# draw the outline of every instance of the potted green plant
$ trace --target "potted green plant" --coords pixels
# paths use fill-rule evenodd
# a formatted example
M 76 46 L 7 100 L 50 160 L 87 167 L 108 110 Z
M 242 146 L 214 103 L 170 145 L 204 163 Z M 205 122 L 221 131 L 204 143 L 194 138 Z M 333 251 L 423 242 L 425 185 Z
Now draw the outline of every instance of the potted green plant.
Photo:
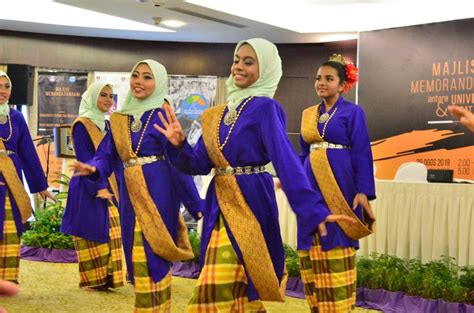
M 404 260 L 397 257 L 374 253 L 369 259 L 364 258 L 358 259 L 357 266 L 358 304 L 367 308 L 388 309 L 395 309 L 410 312 L 465 312 L 468 308 L 474 311 L 474 267 L 459 267 L 452 257 L 444 256 L 439 260 L 432 261 L 424 264 L 418 259 Z
M 60 228 L 64 209 L 64 204 L 67 197 L 67 191 L 55 193 L 56 202 L 48 201 L 40 203 L 39 207 L 34 212 L 34 220 L 30 222 L 30 229 L 24 232 L 22 236 L 22 242 L 21 257 L 25 259 L 41 261 L 58 262 L 76 262 L 76 253 L 75 255 L 73 240 L 71 236 L 60 232 Z M 63 174 L 60 180 L 54 181 L 67 187 L 69 183 L 69 177 Z

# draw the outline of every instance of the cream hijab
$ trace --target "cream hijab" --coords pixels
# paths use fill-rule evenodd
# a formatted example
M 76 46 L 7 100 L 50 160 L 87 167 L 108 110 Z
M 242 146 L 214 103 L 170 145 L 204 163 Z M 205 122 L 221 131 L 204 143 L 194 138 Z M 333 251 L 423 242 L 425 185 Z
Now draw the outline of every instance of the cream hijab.
M 98 99 L 101 91 L 106 85 L 112 89 L 111 85 L 104 82 L 94 82 L 89 86 L 87 90 L 83 93 L 79 109 L 79 117 L 86 117 L 90 119 L 102 132 L 105 130 L 105 112 L 102 112 L 97 106 Z
M 155 82 L 155 89 L 151 95 L 142 100 L 135 98 L 131 90 L 128 91 L 128 92 L 122 108 L 116 111 L 118 113 L 132 115 L 135 121 L 140 120 L 141 116 L 147 111 L 157 108 L 161 108 L 165 99 L 169 102 L 168 89 L 168 77 L 166 69 L 162 64 L 154 60 L 148 59 L 137 62 L 132 70 L 132 74 L 140 64 L 147 64 L 151 69 Z
M 8 104 L 8 100 L 4 103 L 0 104 L 0 114 L 1 116 L 5 116 L 9 115 L 10 108 Z M 0 72 L 0 77 L 6 77 L 9 82 L 11 87 L 9 88 L 12 88 L 12 84 L 10 79 L 8 75 L 5 72 L 1 71 Z
M 254 38 L 239 42 L 235 49 L 234 56 L 236 55 L 239 48 L 244 44 L 248 44 L 253 48 L 256 53 L 259 64 L 259 77 L 257 81 L 247 88 L 240 88 L 235 85 L 232 74 L 229 77 L 226 82 L 228 95 L 227 99 L 227 103 L 229 110 L 234 110 L 244 98 L 251 96 L 265 96 L 271 98 L 273 98 L 282 75 L 282 63 L 276 46 L 268 40 L 260 38 Z

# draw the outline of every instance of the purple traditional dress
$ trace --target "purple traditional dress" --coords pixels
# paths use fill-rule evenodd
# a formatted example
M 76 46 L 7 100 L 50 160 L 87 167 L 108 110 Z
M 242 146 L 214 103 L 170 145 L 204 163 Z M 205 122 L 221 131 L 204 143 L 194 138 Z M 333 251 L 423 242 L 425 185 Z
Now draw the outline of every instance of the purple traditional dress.
M 79 286 L 102 289 L 123 287 L 122 248 L 120 222 L 117 199 L 119 198 L 115 174 L 107 178 L 95 184 L 85 177 L 81 176 L 73 177 L 70 182 L 66 207 L 62 221 L 61 231 L 74 236 L 74 243 L 79 262 L 80 282 Z M 72 130 L 73 142 L 77 161 L 87 162 L 93 159 L 94 154 L 104 135 L 96 125 L 89 119 L 85 117 L 80 117 L 73 123 Z M 106 188 L 115 196 L 113 203 L 97 197 L 97 191 Z M 104 131 L 109 131 L 108 122 Z M 117 176 L 121 176 L 119 172 Z
M 285 286 L 284 254 L 278 219 L 278 212 L 272 176 L 263 170 L 265 164 L 272 161 L 290 202 L 298 217 L 298 244 L 301 249 L 308 249 L 317 227 L 330 212 L 321 208 L 321 199 L 312 191 L 296 154 L 286 134 L 285 112 L 275 100 L 265 97 L 254 97 L 246 100 L 236 108 L 241 112 L 235 125 L 227 125 L 221 120 L 227 109 L 222 105 L 205 111 L 203 117 L 204 135 L 193 149 L 187 142 L 177 155 L 173 155 L 177 151 L 169 150 L 174 165 L 185 173 L 200 175 L 208 174 L 212 168 L 216 168 L 216 174 L 207 191 L 202 238 L 201 255 L 205 257 L 205 264 L 198 282 L 200 290 L 210 290 L 201 294 L 195 291 L 196 303 L 190 302 L 187 312 L 196 312 L 197 302 L 202 303 L 206 297 L 210 298 L 208 302 L 214 302 L 214 307 L 222 308 L 226 302 L 233 301 L 237 312 L 252 309 L 245 304 L 258 299 L 266 300 L 281 301 Z M 229 271 L 225 281 L 213 282 L 213 273 Z M 221 289 L 227 283 L 234 292 L 227 293 Z M 211 290 L 222 290 L 215 294 Z M 219 150 L 220 157 L 214 154 Z M 234 268 L 234 273 L 229 267 Z
M 130 91 L 120 112 L 113 113 L 110 118 L 111 128 L 99 147 L 93 160 L 88 163 L 96 167 L 96 173 L 90 177 L 99 183 L 102 177 L 108 177 L 115 168 L 124 167 L 124 172 L 119 182 L 120 192 L 120 214 L 122 230 L 122 238 L 129 278 L 135 287 L 135 312 L 169 312 L 171 305 L 171 262 L 193 258 L 193 254 L 184 220 L 179 211 L 181 201 L 196 220 L 198 213 L 203 211 L 203 201 L 200 197 L 191 176 L 180 173 L 173 167 L 165 155 L 167 138 L 153 130 L 153 124 L 162 125 L 157 114 L 161 110 L 167 91 L 167 70 L 155 60 L 145 60 L 137 63 L 132 71 L 132 75 L 138 76 L 137 67 L 141 64 L 146 64 L 152 69 L 155 86 L 153 93 L 144 99 L 136 99 Z M 151 79 L 151 75 L 147 73 L 145 79 Z
M 39 192 L 47 189 L 47 182 L 29 132 L 28 126 L 20 112 L 11 109 L 5 119 L 1 117 L 0 124 L 0 184 L 0 219 L 0 279 L 6 280 L 18 283 L 20 248 L 20 240 L 23 230 L 23 225 L 32 214 L 30 199 L 23 186 L 21 177 L 24 172 L 31 193 Z
M 303 112 L 301 146 L 301 159 L 313 189 L 324 198 L 326 207 L 336 214 L 343 214 L 342 206 L 351 211 L 353 201 L 357 193 L 364 193 L 369 200 L 375 199 L 375 188 L 371 148 L 364 111 L 360 106 L 345 100 L 340 96 L 337 101 L 327 114 L 329 118 L 319 119 L 325 112 L 324 103 L 308 108 Z M 327 236 L 322 237 L 318 235 L 314 236 L 311 249 L 307 248 L 299 253 L 302 270 L 302 278 L 305 285 L 305 294 L 312 310 L 316 312 L 347 312 L 354 308 L 356 288 L 355 251 L 359 246 L 357 234 L 354 230 L 354 225 L 347 225 L 336 223 L 328 223 L 327 228 Z M 363 209 L 359 205 L 354 212 L 359 220 L 357 226 L 363 227 Z
M 286 275 L 283 247 L 278 220 L 278 212 L 272 176 L 263 169 L 271 160 L 290 202 L 298 217 L 298 244 L 308 249 L 319 224 L 331 213 L 322 205 L 320 196 L 310 189 L 310 185 L 296 154 L 286 134 L 286 118 L 283 109 L 273 98 L 282 74 L 281 60 L 275 45 L 265 39 L 255 38 L 237 43 L 232 71 L 227 81 L 227 103 L 206 110 L 202 115 L 203 135 L 193 149 L 187 142 L 180 151 L 170 148 L 168 152 L 175 166 L 185 173 L 207 175 L 214 167 L 215 175 L 207 191 L 201 247 L 201 261 L 204 265 L 186 312 L 264 312 L 265 308 L 260 300 L 283 301 L 286 284 Z M 236 86 L 234 79 L 235 72 L 240 71 L 237 80 L 246 76 L 246 69 L 256 79 L 245 87 Z M 241 48 L 248 44 L 255 53 L 257 60 L 247 47 Z M 258 78 L 254 72 L 258 68 Z
M 130 132 L 131 122 L 127 116 L 114 113 L 111 118 L 112 122 L 112 131 L 107 134 L 90 164 L 97 167 L 97 177 L 107 177 L 119 166 L 126 166 L 125 170 L 132 170 L 138 166 L 142 168 L 142 181 L 139 175 L 130 176 L 129 181 L 123 176 L 119 182 L 120 190 L 120 216 L 122 228 L 122 237 L 128 271 L 129 279 L 135 284 L 136 296 L 136 301 L 140 301 L 139 291 L 147 286 L 146 279 L 157 285 L 162 282 L 165 287 L 157 286 L 153 293 L 170 295 L 171 272 L 170 271 L 171 261 L 177 261 L 180 257 L 174 258 L 170 255 L 163 254 L 151 245 L 160 245 L 159 238 L 142 230 L 146 227 L 147 220 L 139 219 L 148 216 L 148 221 L 152 221 L 152 212 L 148 211 L 144 213 L 139 212 L 145 206 L 156 211 L 161 217 L 164 228 L 160 229 L 151 225 L 150 230 L 158 230 L 157 235 L 163 237 L 168 236 L 173 239 L 173 243 L 181 239 L 181 235 L 178 231 L 183 224 L 179 223 L 182 218 L 178 212 L 181 201 L 197 220 L 197 213 L 202 211 L 202 202 L 193 181 L 192 177 L 179 173 L 165 157 L 166 138 L 158 133 L 150 126 L 155 123 L 160 124 L 156 110 L 145 112 L 142 118 L 142 132 Z M 119 141 L 130 146 L 138 158 L 123 161 L 117 147 Z M 150 199 L 143 199 L 138 196 L 145 193 L 149 194 Z M 125 119 L 125 125 L 120 121 L 114 122 L 116 117 Z M 113 131 L 126 130 L 124 135 Z M 140 255 L 145 257 L 141 260 L 134 259 Z M 148 206 L 147 200 L 152 200 L 152 206 Z M 134 160 L 138 160 L 134 165 Z

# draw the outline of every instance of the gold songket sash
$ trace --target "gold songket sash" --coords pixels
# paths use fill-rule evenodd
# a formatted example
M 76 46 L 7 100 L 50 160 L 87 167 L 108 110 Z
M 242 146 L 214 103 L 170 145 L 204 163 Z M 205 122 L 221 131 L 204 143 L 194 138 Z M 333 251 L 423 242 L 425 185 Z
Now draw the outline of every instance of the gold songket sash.
M 278 281 L 264 236 L 259 223 L 246 201 L 238 184 L 235 175 L 216 175 L 215 182 L 216 196 L 222 213 L 229 226 L 231 231 L 235 238 L 243 256 L 243 262 L 252 280 L 261 300 L 274 301 L 284 301 L 284 291 L 286 287 L 285 275 L 280 286 Z M 208 109 L 202 114 L 203 128 L 203 138 L 207 152 L 211 160 L 217 168 L 224 168 L 231 167 L 218 147 L 216 131 L 219 131 L 219 125 L 225 105 L 220 105 L 215 107 Z
M 104 137 L 104 135 L 90 119 L 83 117 L 78 117 L 73 123 L 71 127 L 73 133 L 75 124 L 79 122 L 84 125 L 91 140 L 94 146 L 95 152 L 100 144 Z M 118 187 L 114 173 L 109 176 L 108 181 L 117 202 L 119 201 Z
M 357 222 L 354 224 L 347 221 L 337 221 L 338 224 L 350 239 L 357 240 L 373 233 L 374 229 L 374 221 L 367 216 L 363 209 L 363 220 L 360 220 L 346 201 L 341 191 L 330 166 L 327 154 L 327 149 L 317 149 L 310 152 L 310 162 L 312 170 L 326 203 L 333 214 L 342 214 L 354 218 Z M 318 105 L 308 108 L 303 111 L 301 133 L 304 141 L 308 144 L 323 142 L 322 138 L 317 127 L 317 117 L 320 103 Z
M 187 260 L 193 258 L 192 248 L 189 240 L 187 228 L 183 216 L 179 214 L 178 232 L 177 243 L 175 243 L 166 226 L 160 214 L 156 205 L 148 191 L 149 190 L 143 173 L 142 165 L 138 165 L 124 168 L 124 172 L 125 180 L 131 202 L 143 233 L 153 252 L 165 259 L 171 261 Z M 135 154 L 132 150 L 128 117 L 129 116 L 117 113 L 113 113 L 110 118 L 111 124 L 111 130 L 120 159 L 125 162 L 131 159 Z
M 19 177 L 12 159 L 8 155 L 7 153 L 0 153 L 0 170 L 6 182 L 7 186 L 11 193 L 19 209 L 21 217 L 22 223 L 26 223 L 32 214 L 32 209 L 30 199 Z M 7 151 L 3 141 L 0 139 L 0 150 Z

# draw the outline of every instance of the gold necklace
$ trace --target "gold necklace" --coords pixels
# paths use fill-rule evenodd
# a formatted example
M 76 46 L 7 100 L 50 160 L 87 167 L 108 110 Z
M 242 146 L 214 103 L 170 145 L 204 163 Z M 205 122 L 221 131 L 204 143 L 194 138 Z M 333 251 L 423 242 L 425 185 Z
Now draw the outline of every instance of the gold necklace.
M 216 133 L 217 143 L 220 150 L 222 151 L 224 147 L 227 143 L 229 139 L 233 129 L 243 109 L 246 105 L 253 97 L 253 96 L 249 97 L 245 100 L 245 101 L 240 107 L 238 111 L 237 110 L 235 116 L 232 120 L 230 129 L 224 141 L 224 143 L 220 144 L 220 126 L 222 122 L 222 119 L 225 109 L 222 112 L 220 116 L 219 123 L 217 124 Z M 223 122 L 227 125 L 225 121 Z
M 321 138 L 324 139 L 325 134 L 326 130 L 326 128 L 329 122 L 332 118 L 336 112 L 338 108 L 337 106 L 330 115 L 328 113 L 324 113 L 321 117 L 322 117 L 326 114 L 327 114 L 327 118 L 324 123 L 323 130 L 321 134 Z M 317 111 L 317 115 L 316 120 L 319 121 L 320 117 L 321 105 L 320 105 L 318 110 Z
M 7 138 L 0 137 L 0 141 L 1 140 L 4 142 L 6 142 L 10 140 L 12 135 L 12 125 L 10 116 L 7 116 L 8 121 L 9 125 L 9 134 Z
M 132 158 L 137 158 L 137 155 L 141 146 L 142 141 L 144 137 L 145 132 L 147 128 L 152 116 L 154 113 L 156 109 L 153 109 L 148 117 L 139 139 L 136 150 L 134 152 L 133 148 L 131 135 L 130 116 L 129 114 L 128 119 L 128 132 L 129 134 L 128 139 L 129 137 L 130 154 Z

